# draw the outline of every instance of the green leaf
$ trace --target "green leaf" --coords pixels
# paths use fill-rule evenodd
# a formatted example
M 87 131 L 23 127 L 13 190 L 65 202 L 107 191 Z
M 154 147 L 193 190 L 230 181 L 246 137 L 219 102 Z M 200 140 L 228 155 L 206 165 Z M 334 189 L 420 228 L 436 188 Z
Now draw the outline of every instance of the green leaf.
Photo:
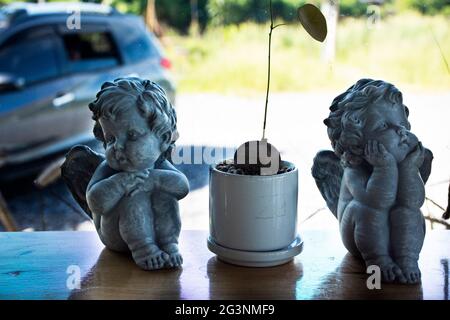
M 304 28 L 308 33 L 308 34 L 316 40 L 322 42 L 325 40 L 327 33 L 327 26 L 325 18 L 319 9 L 315 6 L 311 4 L 306 4 L 298 8 L 298 15 L 300 22 Z

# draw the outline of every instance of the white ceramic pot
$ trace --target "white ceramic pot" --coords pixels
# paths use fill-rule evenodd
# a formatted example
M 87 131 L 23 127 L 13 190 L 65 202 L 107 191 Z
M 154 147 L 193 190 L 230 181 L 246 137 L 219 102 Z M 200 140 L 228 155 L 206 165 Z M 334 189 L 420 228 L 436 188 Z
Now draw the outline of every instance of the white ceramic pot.
M 220 171 L 213 166 L 210 169 L 209 193 L 210 227 L 210 237 L 212 241 L 223 247 L 238 250 L 257 252 L 280 250 L 291 245 L 297 237 L 297 230 L 298 172 L 297 168 L 289 172 L 270 176 L 256 176 L 232 174 Z M 291 163 L 283 161 L 281 165 L 295 166 Z

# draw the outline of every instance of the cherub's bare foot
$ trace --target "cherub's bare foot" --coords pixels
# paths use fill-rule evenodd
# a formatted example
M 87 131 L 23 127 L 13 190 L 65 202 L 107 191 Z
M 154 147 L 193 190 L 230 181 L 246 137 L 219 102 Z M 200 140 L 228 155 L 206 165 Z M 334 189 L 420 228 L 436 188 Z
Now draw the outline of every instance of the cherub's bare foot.
M 163 268 L 166 262 L 169 258 L 169 255 L 162 251 L 161 251 L 159 247 L 154 244 L 150 244 L 136 250 L 132 252 L 133 259 L 138 266 L 145 270 L 154 270 Z
M 396 261 L 398 265 L 401 269 L 403 274 L 404 274 L 405 280 L 403 283 L 414 284 L 419 283 L 421 280 L 421 273 L 418 266 L 418 262 L 415 259 L 407 257 L 404 257 L 396 259 Z
M 169 267 L 179 267 L 183 264 L 183 259 L 180 253 L 179 252 L 178 245 L 175 243 L 172 243 L 161 246 L 162 250 L 169 255 L 169 258 L 166 263 Z
M 379 267 L 381 271 L 382 281 L 387 283 L 391 283 L 397 280 L 398 281 L 404 283 L 406 280 L 404 276 L 400 267 L 388 256 L 384 256 L 367 262 L 367 266 L 371 265 L 375 265 Z

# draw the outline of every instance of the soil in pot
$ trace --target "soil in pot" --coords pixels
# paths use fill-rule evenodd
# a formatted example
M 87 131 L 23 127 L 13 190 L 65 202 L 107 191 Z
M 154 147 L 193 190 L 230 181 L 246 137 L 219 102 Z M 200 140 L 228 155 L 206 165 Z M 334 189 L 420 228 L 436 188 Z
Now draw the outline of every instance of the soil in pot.
M 256 164 L 252 165 L 248 165 L 245 167 L 235 165 L 233 159 L 228 159 L 230 160 L 225 160 L 216 165 L 216 169 L 223 172 L 240 175 L 260 175 L 260 166 Z M 281 174 L 292 171 L 295 167 L 287 165 L 282 164 L 278 170 L 277 174 Z
M 278 150 L 271 144 L 267 142 L 267 139 L 264 139 L 256 141 L 247 141 L 238 148 L 235 153 L 233 159 L 223 161 L 216 166 L 217 170 L 233 174 L 243 175 L 266 176 L 281 174 L 292 171 L 295 167 L 291 166 L 291 167 L 281 161 L 281 156 Z

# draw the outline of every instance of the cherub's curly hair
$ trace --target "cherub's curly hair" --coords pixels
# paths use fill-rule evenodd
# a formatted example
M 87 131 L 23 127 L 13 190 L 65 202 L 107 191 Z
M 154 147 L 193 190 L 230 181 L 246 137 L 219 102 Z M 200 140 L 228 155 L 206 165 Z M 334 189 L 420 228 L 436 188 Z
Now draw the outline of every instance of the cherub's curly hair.
M 327 131 L 335 154 L 340 158 L 344 166 L 356 166 L 362 163 L 364 151 L 363 130 L 365 123 L 365 119 L 364 114 L 368 107 L 381 100 L 404 106 L 407 118 L 409 114 L 408 108 L 404 105 L 401 92 L 393 85 L 380 80 L 365 79 L 361 79 L 346 91 L 335 98 L 330 107 L 330 113 L 328 118 L 324 120 L 324 124 L 328 127 Z M 410 129 L 409 121 L 406 128 Z
M 156 135 L 160 140 L 166 133 L 171 137 L 170 146 L 163 157 L 170 159 L 170 153 L 178 136 L 176 125 L 177 120 L 175 111 L 168 99 L 164 90 L 157 84 L 149 80 L 143 80 L 138 78 L 131 77 L 115 79 L 113 82 L 106 82 L 101 86 L 101 90 L 97 94 L 95 100 L 88 105 L 93 114 L 92 118 L 95 122 L 93 132 L 95 137 L 106 147 L 105 139 L 103 133 L 99 120 L 101 117 L 108 118 L 114 118 L 116 113 L 123 108 L 136 107 L 144 118 L 147 119 L 149 127 Z

